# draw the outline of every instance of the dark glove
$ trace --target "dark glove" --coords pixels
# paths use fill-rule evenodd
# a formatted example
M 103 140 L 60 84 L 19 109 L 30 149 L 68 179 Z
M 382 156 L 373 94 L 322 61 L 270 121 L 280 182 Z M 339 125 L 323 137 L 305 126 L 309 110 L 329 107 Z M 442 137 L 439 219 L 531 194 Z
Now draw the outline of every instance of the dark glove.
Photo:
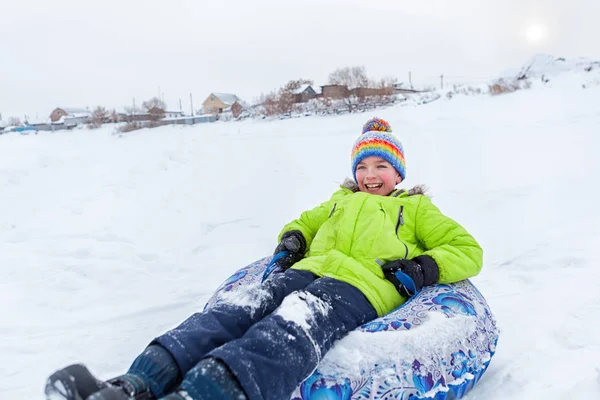
M 290 267 L 295 263 L 302 259 L 306 250 L 306 241 L 302 233 L 298 230 L 294 230 L 283 233 L 279 244 L 276 248 L 273 254 L 275 255 L 285 251 L 289 253 L 278 260 L 277 263 L 281 268 L 286 269 Z
M 436 262 L 429 256 L 423 255 L 412 259 L 402 259 L 389 262 L 383 265 L 382 269 L 386 278 L 394 284 L 400 294 L 407 297 L 411 297 L 418 292 L 425 286 L 432 285 L 439 281 L 439 269 Z M 406 280 L 405 276 L 409 276 L 410 280 Z M 402 272 L 404 275 L 397 273 Z

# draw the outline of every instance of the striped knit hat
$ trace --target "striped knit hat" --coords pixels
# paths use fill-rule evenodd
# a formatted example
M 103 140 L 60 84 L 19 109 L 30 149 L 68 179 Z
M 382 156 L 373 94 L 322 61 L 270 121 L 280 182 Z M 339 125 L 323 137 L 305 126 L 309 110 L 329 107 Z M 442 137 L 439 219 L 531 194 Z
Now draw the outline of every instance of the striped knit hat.
M 392 131 L 388 122 L 379 118 L 371 118 L 363 127 L 363 133 L 356 141 L 352 150 L 351 158 L 353 178 L 356 182 L 356 166 L 364 159 L 371 156 L 377 156 L 387 161 L 394 167 L 404 181 L 406 174 L 405 170 L 406 165 L 403 148 L 401 143 L 396 137 L 392 135 Z

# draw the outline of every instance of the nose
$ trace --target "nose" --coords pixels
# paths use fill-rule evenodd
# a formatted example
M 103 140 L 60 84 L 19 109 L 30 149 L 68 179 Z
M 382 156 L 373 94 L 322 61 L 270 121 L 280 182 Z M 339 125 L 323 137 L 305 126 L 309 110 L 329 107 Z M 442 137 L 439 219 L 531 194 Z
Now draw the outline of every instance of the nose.
M 372 179 L 376 177 L 375 171 L 377 171 L 373 168 L 367 168 L 367 173 L 365 177 L 368 179 Z

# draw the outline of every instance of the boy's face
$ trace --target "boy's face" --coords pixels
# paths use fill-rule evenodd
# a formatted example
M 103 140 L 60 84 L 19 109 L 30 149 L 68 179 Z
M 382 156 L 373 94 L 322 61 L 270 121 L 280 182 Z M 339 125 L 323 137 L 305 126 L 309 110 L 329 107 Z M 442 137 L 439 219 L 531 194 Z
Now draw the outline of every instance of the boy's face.
M 379 157 L 371 156 L 362 160 L 356 167 L 356 178 L 360 191 L 372 194 L 385 196 L 389 195 L 402 180 L 398 172 L 394 169 L 390 163 Z

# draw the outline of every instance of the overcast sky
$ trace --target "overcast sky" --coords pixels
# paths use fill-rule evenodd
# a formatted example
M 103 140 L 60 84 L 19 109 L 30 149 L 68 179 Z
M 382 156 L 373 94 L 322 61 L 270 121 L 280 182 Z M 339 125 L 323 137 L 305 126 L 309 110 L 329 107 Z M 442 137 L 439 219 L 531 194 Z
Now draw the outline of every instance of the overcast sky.
M 362 65 L 373 79 L 391 75 L 405 82 L 411 70 L 413 83 L 439 84 L 439 74 L 445 74 L 447 82 L 464 81 L 476 83 L 510 68 L 518 68 L 534 54 L 545 53 L 568 58 L 585 57 L 600 59 L 600 0 L 225 0 L 130 1 L 126 0 L 0 0 L 0 112 L 5 122 L 9 116 L 46 118 L 54 107 L 94 107 L 98 105 L 119 109 L 160 94 L 171 109 L 179 109 L 180 98 L 185 112 L 190 110 L 190 92 L 197 110 L 210 92 L 231 92 L 250 102 L 261 94 L 278 88 L 290 79 L 302 77 L 314 80 L 316 85 L 325 84 L 329 73 L 339 67 Z

